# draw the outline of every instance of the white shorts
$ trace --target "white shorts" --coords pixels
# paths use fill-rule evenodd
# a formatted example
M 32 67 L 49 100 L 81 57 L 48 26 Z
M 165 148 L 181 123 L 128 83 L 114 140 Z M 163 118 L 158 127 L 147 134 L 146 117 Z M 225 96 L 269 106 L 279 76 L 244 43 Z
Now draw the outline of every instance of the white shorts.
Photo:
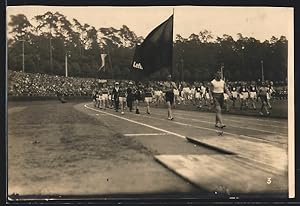
M 271 98 L 271 96 L 268 92 L 267 94 L 267 99 L 270 100 Z
M 152 101 L 152 97 L 145 97 L 145 102 L 147 103 L 151 103 Z
M 237 98 L 238 94 L 236 91 L 233 91 L 232 94 L 233 98 Z
M 119 102 L 126 102 L 126 97 L 119 97 Z
M 229 96 L 225 93 L 224 94 L 224 100 L 228 100 Z
M 206 99 L 210 99 L 210 97 L 209 93 L 206 93 Z
M 201 97 L 201 95 L 198 91 L 195 95 L 196 100 L 197 99 L 200 99 Z
M 102 100 L 108 100 L 109 96 L 108 98 L 108 94 L 103 94 L 102 96 Z
M 247 99 L 249 96 L 248 92 L 242 92 L 242 94 L 240 94 L 241 99 Z
M 184 93 L 189 93 L 189 89 L 187 88 L 183 88 L 182 91 Z
M 161 99 L 162 97 L 162 95 L 160 94 L 155 94 L 154 97 L 156 99 Z
M 256 99 L 257 95 L 256 92 L 250 92 L 250 98 L 252 99 Z
M 155 91 L 154 94 L 156 96 L 160 96 L 160 92 L 159 91 Z

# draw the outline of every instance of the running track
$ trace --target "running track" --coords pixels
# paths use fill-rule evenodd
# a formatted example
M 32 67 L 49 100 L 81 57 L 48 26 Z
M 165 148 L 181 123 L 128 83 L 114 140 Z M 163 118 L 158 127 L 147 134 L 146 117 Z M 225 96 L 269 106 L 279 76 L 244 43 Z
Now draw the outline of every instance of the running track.
M 113 122 L 112 126 L 123 135 L 139 137 L 140 136 L 159 136 L 170 135 L 178 138 L 193 137 L 197 137 L 201 136 L 210 137 L 217 135 L 214 126 L 215 115 L 212 113 L 191 111 L 173 110 L 175 119 L 173 121 L 167 120 L 167 110 L 162 108 L 151 108 L 151 114 L 147 116 L 145 108 L 141 107 L 140 110 L 141 114 L 138 115 L 133 112 L 131 113 L 125 111 L 125 115 L 121 115 L 120 112 L 116 112 L 111 109 L 101 110 L 94 107 L 92 103 L 87 103 L 78 105 L 85 108 L 90 114 L 92 113 L 96 116 L 101 116 L 101 121 L 108 122 Z M 287 119 L 278 119 L 231 115 L 226 114 L 223 115 L 224 121 L 227 126 L 225 129 L 224 136 L 228 135 L 253 141 L 263 141 L 280 147 L 287 148 L 288 136 L 288 123 Z

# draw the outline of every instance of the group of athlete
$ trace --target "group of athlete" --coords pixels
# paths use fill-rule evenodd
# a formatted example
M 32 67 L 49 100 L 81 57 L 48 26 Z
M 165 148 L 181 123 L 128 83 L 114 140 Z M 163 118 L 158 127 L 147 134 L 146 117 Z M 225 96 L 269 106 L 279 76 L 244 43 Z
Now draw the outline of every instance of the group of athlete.
M 156 101 L 157 105 L 162 102 L 162 94 L 164 94 L 164 98 L 168 106 L 168 119 L 172 121 L 173 117 L 171 107 L 174 103 L 174 89 L 178 89 L 175 83 L 171 81 L 171 75 L 168 76 L 168 81 L 164 82 L 163 91 L 159 91 L 155 90 L 149 83 L 143 84 L 140 82 L 136 82 L 134 83 L 130 81 L 127 85 L 124 81 L 115 82 L 113 87 L 107 85 L 107 83 L 100 83 L 98 88 L 94 88 L 92 95 L 94 106 L 105 110 L 108 108 L 115 109 L 116 112 L 120 111 L 123 116 L 125 113 L 125 109 L 128 108 L 129 112 L 133 112 L 134 108 L 136 114 L 140 114 L 139 103 L 142 101 L 146 103 L 146 113 L 150 115 L 150 103 Z
M 176 103 L 181 105 L 181 103 L 186 104 L 191 103 L 199 108 L 207 106 L 211 109 L 211 97 L 209 91 L 210 87 L 210 83 L 202 84 L 204 83 L 196 83 L 190 87 L 187 84 L 179 85 L 179 90 L 174 91 Z M 258 96 L 259 88 L 263 86 L 258 84 L 253 80 L 250 84 L 244 83 L 239 84 L 235 83 L 227 83 L 227 89 L 231 92 L 232 96 L 232 107 L 235 108 L 236 106 L 236 102 L 239 101 L 241 110 L 252 109 L 256 109 L 256 102 L 260 101 Z M 273 87 L 273 83 L 271 82 L 267 85 L 265 81 L 264 84 L 268 86 L 267 94 L 267 98 L 268 108 L 272 108 L 270 100 L 273 95 L 275 91 Z M 229 112 L 230 107 L 229 101 L 229 97 L 225 92 L 224 97 L 224 109 Z
M 223 108 L 228 110 L 229 101 L 230 99 L 234 108 L 237 100 L 240 101 L 240 108 L 241 110 L 249 108 L 256 109 L 256 102 L 260 99 L 262 103 L 259 113 L 262 115 L 270 115 L 269 111 L 272 107 L 270 103 L 271 96 L 274 91 L 273 83 L 267 84 L 263 81 L 259 86 L 254 81 L 249 85 L 242 83 L 241 85 L 225 83 L 220 72 L 216 72 L 214 79 L 210 82 L 205 84 L 201 83 L 192 85 L 191 89 L 187 84 L 177 84 L 171 80 L 171 75 L 167 76 L 167 81 L 160 85 L 153 85 L 148 82 L 143 84 L 140 82 L 128 82 L 122 81 L 114 83 L 114 86 L 110 86 L 106 83 L 100 83 L 98 88 L 93 90 L 93 98 L 94 106 L 104 110 L 108 108 L 114 109 L 117 113 L 119 110 L 123 116 L 127 108 L 130 113 L 134 110 L 136 114 L 140 114 L 139 106 L 141 101 L 146 103 L 146 113 L 150 115 L 150 104 L 154 103 L 157 105 L 165 101 L 168 106 L 168 119 L 173 120 L 172 106 L 176 104 L 186 104 L 190 102 L 200 108 L 205 105 L 214 106 L 216 113 L 216 122 L 215 126 L 219 128 L 223 128 L 226 126 L 223 122 L 221 112 Z

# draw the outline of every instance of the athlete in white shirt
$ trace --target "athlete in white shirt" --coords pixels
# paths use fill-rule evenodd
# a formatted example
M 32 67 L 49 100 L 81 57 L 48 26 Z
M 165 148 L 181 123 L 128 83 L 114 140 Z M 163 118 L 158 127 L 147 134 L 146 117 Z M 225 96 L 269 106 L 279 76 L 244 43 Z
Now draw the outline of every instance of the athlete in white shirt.
M 213 99 L 214 105 L 216 109 L 216 120 L 215 127 L 223 128 L 226 126 L 223 122 L 222 117 L 222 109 L 224 101 L 224 92 L 226 92 L 230 98 L 232 97 L 231 93 L 229 91 L 226 86 L 225 82 L 221 79 L 221 72 L 217 72 L 215 75 L 215 77 L 211 82 L 210 87 L 211 85 L 209 92 L 212 99 Z
M 191 90 L 190 92 L 190 88 L 186 83 L 182 90 L 183 94 L 183 104 L 185 105 L 189 99 L 189 97 Z

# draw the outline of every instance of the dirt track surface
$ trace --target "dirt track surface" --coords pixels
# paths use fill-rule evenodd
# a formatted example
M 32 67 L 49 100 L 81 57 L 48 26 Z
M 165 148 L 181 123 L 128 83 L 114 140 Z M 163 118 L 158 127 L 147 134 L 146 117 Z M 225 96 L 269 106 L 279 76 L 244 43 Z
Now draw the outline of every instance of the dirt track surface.
M 177 193 L 200 192 L 200 190 L 194 187 L 154 161 L 153 156 L 155 152 L 151 147 L 147 148 L 134 138 L 121 135 L 116 129 L 104 121 L 83 113 L 74 108 L 75 103 L 62 104 L 54 101 L 46 102 L 27 102 L 9 103 L 8 118 L 8 193 L 23 195 L 50 195 L 54 194 L 65 195 L 84 195 L 135 194 Z
M 154 160 L 154 155 L 200 155 L 223 154 L 220 152 L 210 148 L 195 145 L 187 141 L 185 137 L 197 138 L 198 137 L 210 139 L 217 136 L 214 126 L 215 115 L 213 113 L 192 111 L 174 110 L 175 120 L 171 121 L 167 120 L 166 108 L 151 108 L 151 115 L 146 114 L 144 106 L 140 108 L 141 114 L 139 115 L 125 111 L 125 116 L 110 109 L 104 111 L 94 107 L 91 102 L 73 102 L 62 104 L 56 101 L 40 101 L 38 102 L 19 102 L 9 103 L 8 122 L 9 194 L 16 193 L 21 195 L 32 194 L 38 194 L 49 195 L 53 194 L 66 195 L 97 195 L 158 194 L 187 194 L 212 195 L 199 187 L 193 186 Z M 288 125 L 286 119 L 280 119 L 231 115 L 225 114 L 224 119 L 227 126 L 223 134 L 239 140 L 241 138 L 253 142 L 263 142 L 287 150 L 287 141 Z M 218 184 L 220 177 L 214 177 L 214 184 Z M 244 178 L 242 173 L 239 178 Z

